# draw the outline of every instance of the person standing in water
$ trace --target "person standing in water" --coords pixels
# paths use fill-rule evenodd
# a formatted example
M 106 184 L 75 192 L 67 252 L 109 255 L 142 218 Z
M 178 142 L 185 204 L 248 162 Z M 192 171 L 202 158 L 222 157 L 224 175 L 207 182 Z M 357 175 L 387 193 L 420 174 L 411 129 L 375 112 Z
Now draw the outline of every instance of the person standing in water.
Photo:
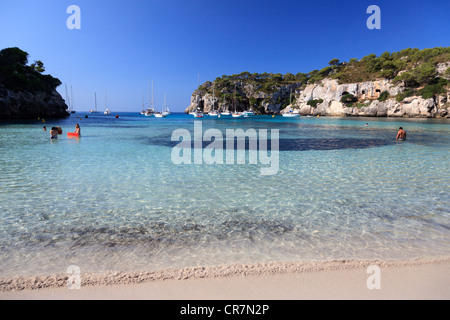
M 57 139 L 58 137 L 58 129 L 56 127 L 52 127 L 52 129 L 50 131 L 50 139 Z
M 406 139 L 406 132 L 402 129 L 404 128 L 400 127 L 396 138 L 396 141 L 405 141 Z
M 81 135 L 80 127 L 79 124 L 76 124 L 76 128 L 74 133 L 80 135 Z

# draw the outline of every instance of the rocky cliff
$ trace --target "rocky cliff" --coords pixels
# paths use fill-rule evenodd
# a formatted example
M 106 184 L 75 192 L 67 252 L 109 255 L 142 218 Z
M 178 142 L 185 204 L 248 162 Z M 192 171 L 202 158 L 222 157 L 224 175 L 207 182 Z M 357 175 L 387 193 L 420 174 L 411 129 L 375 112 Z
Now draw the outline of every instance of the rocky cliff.
M 40 60 L 34 61 L 31 65 L 27 65 L 28 61 L 28 53 L 16 47 L 12 48 L 7 48 L 0 51 L 0 119 L 35 119 L 39 117 L 44 118 L 59 118 L 69 116 L 66 111 L 68 108 L 64 101 L 56 89 L 61 84 L 60 80 L 49 75 L 44 74 L 45 70 L 44 64 Z
M 266 93 L 258 90 L 257 86 L 236 82 L 236 95 L 241 98 L 235 100 L 236 110 L 241 111 L 252 109 L 261 114 L 274 114 L 286 112 L 297 109 L 301 115 L 342 116 L 398 117 L 445 117 L 450 118 L 450 92 L 425 99 L 421 96 L 411 96 L 398 101 L 397 97 L 406 91 L 403 85 L 395 85 L 390 81 L 385 79 L 367 82 L 346 84 L 339 84 L 337 80 L 325 79 L 319 83 L 307 85 L 303 89 L 301 83 L 281 86 L 277 87 L 273 93 Z M 234 111 L 234 101 L 221 100 L 213 93 L 197 91 L 191 96 L 191 103 L 185 112 L 190 112 L 199 108 L 205 112 L 209 112 L 214 106 L 214 110 L 227 110 Z M 351 103 L 341 102 L 342 97 L 347 94 L 355 96 L 355 101 Z M 387 91 L 390 98 L 380 101 L 380 94 Z M 286 105 L 288 101 L 292 102 Z
M 440 47 L 431 49 L 405 49 L 399 52 L 386 52 L 378 57 L 373 53 L 359 60 L 354 58 L 347 62 L 341 62 L 337 59 L 332 59 L 327 67 L 307 73 L 290 74 L 255 73 L 243 72 L 239 74 L 216 78 L 213 82 L 207 81 L 194 91 L 186 113 L 199 108 L 208 113 L 212 108 L 218 110 L 243 111 L 251 108 L 258 114 L 274 114 L 297 110 L 303 115 L 342 116 L 407 117 L 443 117 L 450 118 L 450 47 Z
M 245 110 L 252 109 L 261 114 L 265 114 L 278 113 L 281 109 L 289 104 L 291 95 L 301 86 L 301 83 L 297 83 L 286 85 L 275 86 L 271 92 L 265 92 L 260 90 L 261 86 L 238 81 L 235 85 L 236 90 L 228 89 L 223 89 L 219 91 L 212 92 L 213 83 L 207 83 L 203 88 L 207 90 L 196 90 L 191 97 L 191 102 L 186 111 L 186 114 L 199 108 L 204 112 L 208 112 L 213 109 L 222 111 L 225 110 L 241 112 Z
M 65 102 L 59 93 L 55 90 L 48 92 L 30 92 L 25 89 L 21 90 L 12 90 L 0 85 L 0 119 L 35 119 L 39 117 L 44 118 L 61 118 L 69 116 L 66 110 L 68 108 Z
M 450 117 L 450 91 L 426 99 L 421 96 L 412 96 L 404 98 L 399 101 L 398 97 L 404 92 L 404 85 L 393 85 L 391 81 L 385 80 L 380 80 L 369 82 L 346 84 L 338 84 L 337 80 L 325 79 L 319 84 L 307 85 L 305 89 L 295 93 L 295 102 L 280 112 L 287 112 L 291 110 L 297 109 L 301 115 L 342 116 L 398 117 Z M 349 103 L 342 102 L 342 97 L 348 94 L 352 95 L 356 101 Z M 380 99 L 382 92 L 388 92 L 390 98 Z

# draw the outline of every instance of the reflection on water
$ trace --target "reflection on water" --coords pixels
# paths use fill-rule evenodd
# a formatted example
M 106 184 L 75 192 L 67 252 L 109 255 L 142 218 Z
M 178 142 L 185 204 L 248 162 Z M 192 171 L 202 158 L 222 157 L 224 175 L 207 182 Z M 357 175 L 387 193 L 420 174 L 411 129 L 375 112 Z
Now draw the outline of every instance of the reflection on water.
M 47 127 L 58 124 L 66 133 L 79 121 L 84 134 L 78 141 L 62 136 L 53 144 L 39 123 L 1 123 L 0 129 L 0 275 L 64 272 L 67 265 L 76 264 L 84 271 L 156 269 L 160 268 L 279 261 L 349 259 L 392 259 L 449 255 L 450 178 L 447 168 L 450 164 L 450 130 L 446 121 L 405 121 L 396 119 L 312 118 L 286 119 L 266 117 L 244 119 L 202 120 L 203 129 L 216 128 L 225 133 L 227 128 L 280 130 L 280 170 L 275 176 L 260 176 L 259 165 L 174 165 L 171 161 L 171 148 L 178 143 L 169 140 L 174 129 L 183 128 L 193 132 L 192 116 L 172 115 L 163 120 L 124 114 L 118 119 L 97 115 L 82 120 L 74 118 L 47 123 Z M 395 137 L 399 125 L 407 129 L 408 141 L 396 144 Z

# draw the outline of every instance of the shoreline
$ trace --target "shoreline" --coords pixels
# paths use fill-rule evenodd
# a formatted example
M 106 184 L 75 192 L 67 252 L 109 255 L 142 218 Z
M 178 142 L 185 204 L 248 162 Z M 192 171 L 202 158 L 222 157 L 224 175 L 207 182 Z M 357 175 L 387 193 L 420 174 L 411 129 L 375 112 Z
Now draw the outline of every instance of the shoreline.
M 196 267 L 180 269 L 169 269 L 152 272 L 107 272 L 99 274 L 81 274 L 81 290 L 69 290 L 67 286 L 68 274 L 0 279 L 0 299 L 176 299 L 273 299 L 401 299 L 450 299 L 450 257 L 443 258 L 404 260 L 399 261 L 367 260 L 340 260 L 324 262 L 278 263 L 205 267 Z M 367 286 L 368 279 L 371 275 L 367 268 L 373 265 L 380 267 L 381 290 L 369 290 Z

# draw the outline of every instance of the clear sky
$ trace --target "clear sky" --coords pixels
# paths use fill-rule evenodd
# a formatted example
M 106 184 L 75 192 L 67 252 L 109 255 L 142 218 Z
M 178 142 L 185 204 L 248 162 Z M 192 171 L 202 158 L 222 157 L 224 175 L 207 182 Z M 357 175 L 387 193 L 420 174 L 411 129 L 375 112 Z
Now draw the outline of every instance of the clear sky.
M 222 76 L 248 71 L 252 73 L 289 73 L 307 72 L 325 67 L 333 57 L 345 61 L 374 53 L 379 55 L 385 51 L 393 52 L 409 47 L 422 49 L 450 45 L 450 0 L 431 0 L 427 1 L 403 0 L 388 1 L 380 0 L 317 0 L 313 1 L 291 0 L 121 0 L 0 0 L 0 48 L 18 47 L 30 54 L 29 61 L 43 60 L 47 72 L 64 82 L 57 90 L 65 97 L 64 83 L 73 88 L 75 109 L 81 111 L 93 108 L 96 91 L 99 111 L 105 108 L 105 93 L 112 111 L 141 111 L 143 96 L 147 102 L 149 80 L 154 82 L 154 95 L 157 106 L 161 106 L 166 92 L 168 106 L 174 111 L 183 111 L 189 104 L 191 95 L 198 85 L 198 74 L 201 83 Z M 66 11 L 71 4 L 81 8 L 81 30 L 69 30 L 65 24 L 70 15 Z M 369 30 L 365 23 L 370 16 L 366 11 L 371 4 L 381 8 L 381 30 Z

